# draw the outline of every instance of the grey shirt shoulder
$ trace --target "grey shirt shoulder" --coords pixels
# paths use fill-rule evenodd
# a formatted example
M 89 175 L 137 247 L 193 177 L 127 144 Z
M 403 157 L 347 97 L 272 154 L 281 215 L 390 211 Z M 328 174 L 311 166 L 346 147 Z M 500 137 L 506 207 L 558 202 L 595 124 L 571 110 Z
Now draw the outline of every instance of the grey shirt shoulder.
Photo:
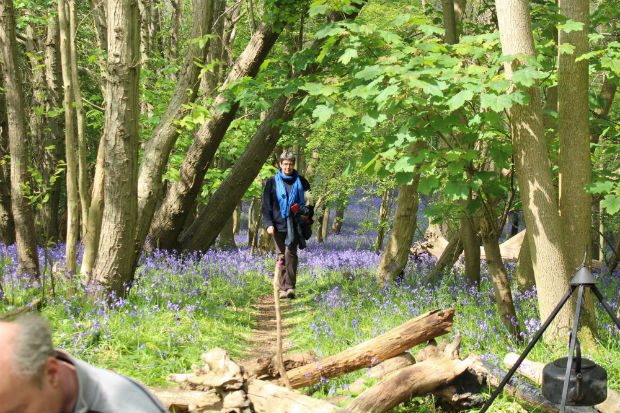
M 92 366 L 80 360 L 75 359 L 61 352 L 60 357 L 73 364 L 76 370 L 79 384 L 79 395 L 73 413 L 168 413 L 163 406 L 145 387 L 133 380 L 108 370 Z

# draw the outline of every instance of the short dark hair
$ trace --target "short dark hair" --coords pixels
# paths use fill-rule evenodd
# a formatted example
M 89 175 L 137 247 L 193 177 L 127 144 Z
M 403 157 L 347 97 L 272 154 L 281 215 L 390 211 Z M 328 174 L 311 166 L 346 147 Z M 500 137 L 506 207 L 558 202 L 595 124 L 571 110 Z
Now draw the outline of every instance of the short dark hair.
M 286 160 L 291 161 L 294 163 L 295 163 L 296 159 L 295 155 L 292 151 L 286 150 L 284 150 L 280 156 L 280 163 Z

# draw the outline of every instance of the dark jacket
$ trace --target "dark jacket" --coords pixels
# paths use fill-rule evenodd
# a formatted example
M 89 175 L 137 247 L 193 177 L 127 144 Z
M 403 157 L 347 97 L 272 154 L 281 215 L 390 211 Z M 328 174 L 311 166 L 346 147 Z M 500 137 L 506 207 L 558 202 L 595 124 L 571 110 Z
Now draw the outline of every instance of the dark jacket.
M 287 227 L 286 220 L 282 218 L 276 192 L 275 177 L 271 177 L 265 184 L 262 201 L 262 211 L 265 229 L 273 225 L 278 232 L 287 232 Z M 304 191 L 310 191 L 310 184 L 304 177 L 299 175 Z M 285 181 L 285 187 L 288 195 L 289 194 L 293 184 L 287 184 Z

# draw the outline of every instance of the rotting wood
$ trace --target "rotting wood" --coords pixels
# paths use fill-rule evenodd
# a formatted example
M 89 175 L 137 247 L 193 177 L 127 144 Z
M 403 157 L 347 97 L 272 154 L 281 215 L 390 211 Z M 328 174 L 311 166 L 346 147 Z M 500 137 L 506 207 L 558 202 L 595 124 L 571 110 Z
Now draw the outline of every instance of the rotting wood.
M 405 367 L 412 366 L 416 361 L 410 353 L 406 352 L 386 360 L 379 364 L 369 369 L 366 372 L 363 377 L 358 379 L 348 387 L 348 392 L 354 395 L 360 394 L 369 387 L 368 383 L 372 380 L 380 381 L 399 370 Z
M 542 372 L 545 364 L 524 359 L 516 372 L 538 385 L 542 385 Z M 607 393 L 607 398 L 604 402 L 594 406 L 600 413 L 620 413 L 620 393 L 608 388 Z M 519 355 L 515 353 L 507 353 L 504 359 L 504 363 L 508 368 L 512 368 L 519 357 Z
M 474 361 L 473 357 L 464 360 L 430 359 L 399 370 L 396 374 L 365 391 L 348 406 L 353 413 L 384 413 L 401 403 L 409 400 L 413 397 L 427 394 L 441 386 L 449 383 L 465 371 Z
M 248 385 L 247 394 L 252 403 L 256 413 L 346 413 L 350 413 L 350 410 L 340 408 L 328 402 L 310 397 L 295 391 L 289 390 L 271 383 L 259 380 L 251 380 Z
M 400 326 L 393 329 L 381 335 L 335 355 L 330 356 L 317 362 L 288 371 L 288 377 L 293 388 L 305 387 L 319 382 L 321 378 L 330 378 L 339 376 L 358 369 L 371 366 L 400 354 L 416 345 L 450 332 L 454 315 L 454 309 L 450 308 L 445 310 L 435 310 L 408 321 Z
M 276 379 L 280 377 L 276 367 L 275 357 L 266 356 L 253 359 L 243 363 L 242 364 L 250 378 L 255 378 L 263 380 L 267 380 Z M 311 363 L 317 360 L 316 355 L 312 352 L 307 352 L 305 353 L 298 353 L 286 355 L 283 355 L 283 363 L 286 371 L 291 370 Z

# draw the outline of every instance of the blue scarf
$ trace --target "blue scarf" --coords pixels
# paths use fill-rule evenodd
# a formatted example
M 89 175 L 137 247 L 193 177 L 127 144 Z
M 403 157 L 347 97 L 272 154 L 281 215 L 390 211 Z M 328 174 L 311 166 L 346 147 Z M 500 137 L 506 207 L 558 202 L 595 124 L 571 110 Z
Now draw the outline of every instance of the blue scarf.
M 290 207 L 296 203 L 301 206 L 305 204 L 304 193 L 303 187 L 297 171 L 294 171 L 291 176 L 284 175 L 281 170 L 278 170 L 275 176 L 276 192 L 282 218 L 287 219 L 290 213 Z M 287 197 L 286 187 L 285 189 L 284 180 L 288 183 L 293 183 L 290 195 Z

